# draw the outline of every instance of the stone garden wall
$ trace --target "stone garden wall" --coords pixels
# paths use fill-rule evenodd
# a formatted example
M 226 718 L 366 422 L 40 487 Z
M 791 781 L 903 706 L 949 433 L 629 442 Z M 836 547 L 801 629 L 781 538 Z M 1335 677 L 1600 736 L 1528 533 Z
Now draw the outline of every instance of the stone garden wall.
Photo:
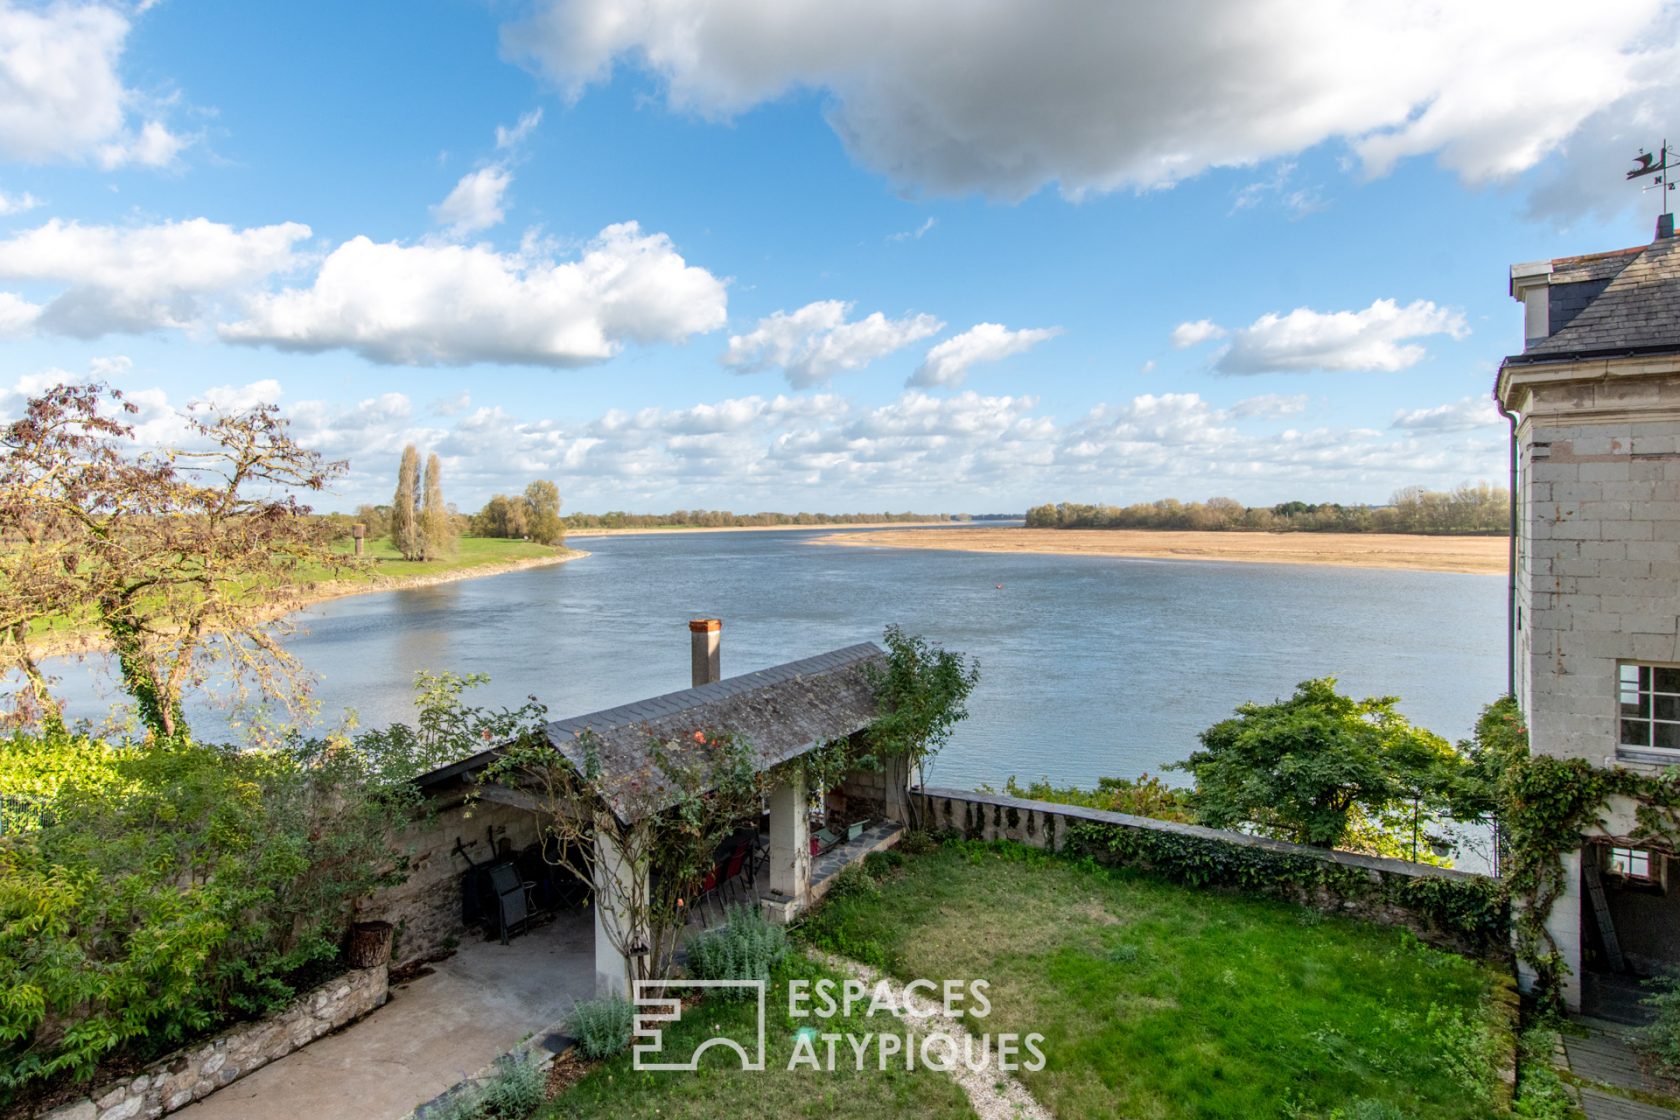
M 212 1038 L 157 1060 L 135 1076 L 103 1087 L 83 1099 L 59 1107 L 46 1115 L 45 1120 L 150 1120 L 183 1107 L 361 1017 L 386 1003 L 388 991 L 388 967 L 384 965 L 351 971 L 300 996 L 282 1012 L 263 1020 L 241 1024 Z
M 1107 864 L 1131 866 L 1199 887 L 1230 887 L 1278 896 L 1320 910 L 1407 929 L 1433 944 L 1479 958 L 1504 959 L 1510 956 L 1509 905 L 1501 883 L 1485 876 L 1402 861 L 1311 847 L 1232 832 L 1086 808 L 971 791 L 933 788 L 913 791 L 926 829 L 954 832 L 975 840 L 1010 840 L 1042 848 L 1087 856 Z

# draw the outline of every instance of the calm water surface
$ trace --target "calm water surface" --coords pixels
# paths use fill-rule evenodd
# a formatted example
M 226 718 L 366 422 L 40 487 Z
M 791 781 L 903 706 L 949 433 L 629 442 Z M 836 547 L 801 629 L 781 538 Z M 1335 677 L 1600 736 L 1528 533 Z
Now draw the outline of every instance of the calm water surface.
M 1352 692 L 1398 694 L 1409 717 L 1452 739 L 1466 735 L 1477 713 L 1504 685 L 1504 589 L 1501 577 L 1258 564 L 976 554 L 812 545 L 816 531 L 658 535 L 579 539 L 592 556 L 571 563 L 429 588 L 349 597 L 310 608 L 289 647 L 317 674 L 324 714 L 354 708 L 365 726 L 409 718 L 412 675 L 419 669 L 488 673 L 480 702 L 515 704 L 535 693 L 558 719 L 688 686 L 688 617 L 721 616 L 725 675 L 750 671 L 878 636 L 889 621 L 980 658 L 983 674 L 967 720 L 929 777 L 938 784 L 1001 783 L 1008 775 L 1090 785 L 1098 776 L 1151 773 L 1194 750 L 1196 734 L 1246 699 L 1272 700 L 1309 676 L 1334 675 Z M 102 715 L 111 698 L 81 666 L 61 665 L 74 715 Z M 194 717 L 200 737 L 214 737 L 219 720 L 207 713 Z

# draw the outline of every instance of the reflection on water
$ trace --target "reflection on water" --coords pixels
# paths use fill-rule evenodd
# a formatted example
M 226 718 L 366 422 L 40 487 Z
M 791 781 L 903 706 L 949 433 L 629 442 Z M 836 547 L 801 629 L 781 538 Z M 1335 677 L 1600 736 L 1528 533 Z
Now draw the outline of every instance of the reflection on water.
M 813 532 L 691 534 L 588 539 L 589 559 L 489 578 L 336 600 L 308 610 L 290 647 L 320 679 L 317 693 L 327 717 L 353 707 L 365 726 L 408 718 L 413 673 L 421 669 L 488 673 L 481 700 L 514 706 L 533 693 L 559 718 L 687 686 L 689 669 L 687 618 L 703 614 L 724 618 L 724 674 L 749 671 L 878 636 L 889 621 L 979 657 L 983 675 L 967 720 L 929 777 L 940 784 L 1000 784 L 1010 774 L 1089 784 L 1099 776 L 1150 773 L 1194 750 L 1196 734 L 1246 699 L 1272 700 L 1308 676 L 1335 675 L 1354 693 L 1399 694 L 1409 717 L 1450 738 L 1460 738 L 1504 684 L 1503 582 L 1499 577 L 1312 567 L 903 551 L 812 546 Z M 59 665 L 74 715 L 102 715 L 107 704 L 84 666 Z M 200 737 L 217 738 L 218 716 L 193 713 Z

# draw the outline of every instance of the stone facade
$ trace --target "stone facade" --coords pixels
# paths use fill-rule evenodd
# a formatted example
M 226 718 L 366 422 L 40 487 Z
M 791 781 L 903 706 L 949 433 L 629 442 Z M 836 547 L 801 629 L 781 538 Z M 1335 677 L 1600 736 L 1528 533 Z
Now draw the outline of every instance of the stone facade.
M 401 844 L 408 862 L 406 881 L 377 893 L 358 912 L 358 920 L 386 920 L 396 927 L 393 954 L 393 967 L 423 959 L 447 948 L 466 933 L 462 904 L 462 877 L 468 869 L 467 860 L 455 850 L 458 840 L 475 863 L 482 864 L 493 860 L 492 835 L 496 850 L 520 851 L 539 839 L 538 818 L 530 811 L 486 800 L 469 805 L 464 794 L 449 798 L 435 798 L 427 815 L 416 820 L 405 833 Z
M 1446 928 L 1422 907 L 1405 904 L 1406 886 L 1422 883 L 1479 887 L 1490 884 L 1484 876 L 1422 864 L 1301 845 L 1238 833 L 1088 808 L 963 790 L 931 788 L 912 793 L 929 828 L 984 841 L 1007 840 L 1053 851 L 1066 850 L 1072 825 L 1096 824 L 1264 852 L 1296 860 L 1320 861 L 1352 871 L 1360 887 L 1352 892 L 1302 888 L 1293 882 L 1251 883 L 1246 888 L 1279 896 L 1315 909 L 1408 929 L 1432 944 L 1474 957 L 1503 958 L 1509 954 L 1504 920 L 1476 934 Z M 1416 897 L 1429 898 L 1427 890 Z
M 218 1089 L 366 1015 L 386 1002 L 388 991 L 387 965 L 353 971 L 305 993 L 279 1014 L 257 1022 L 241 1024 L 213 1038 L 164 1057 L 133 1077 L 105 1086 L 81 1100 L 60 1107 L 47 1114 L 44 1120 L 152 1120 L 210 1095 Z
M 1665 763 L 1618 753 L 1617 669 L 1623 662 L 1680 663 L 1680 363 L 1595 362 L 1591 380 L 1551 380 L 1528 386 L 1517 373 L 1513 392 L 1522 392 L 1523 417 L 1519 429 L 1519 538 L 1517 582 L 1517 696 L 1528 719 L 1534 751 L 1560 757 L 1580 757 L 1596 765 Z

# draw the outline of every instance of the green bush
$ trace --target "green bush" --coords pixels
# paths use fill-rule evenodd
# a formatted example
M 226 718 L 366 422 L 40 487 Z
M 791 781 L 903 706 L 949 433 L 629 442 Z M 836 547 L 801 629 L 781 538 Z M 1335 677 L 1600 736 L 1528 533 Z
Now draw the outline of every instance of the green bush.
M 1648 1057 L 1661 1075 L 1672 1080 L 1680 1079 L 1680 975 L 1670 974 L 1646 982 L 1652 993 L 1640 1002 L 1653 1010 L 1653 1017 L 1649 1023 L 1634 1034 L 1633 1041 L 1635 1048 Z
M 527 1120 L 545 1101 L 545 1080 L 543 1072 L 528 1058 L 505 1055 L 497 1060 L 490 1076 L 484 1081 L 467 1086 L 427 1114 L 427 1120 Z
M 578 1041 L 578 1049 L 587 1058 L 594 1060 L 606 1059 L 624 1051 L 630 1045 L 633 1025 L 633 1004 L 621 997 L 606 997 L 592 1000 L 581 1001 L 574 1005 L 570 1023 L 570 1032 Z
M 862 863 L 854 863 L 848 865 L 835 875 L 825 897 L 829 899 L 864 898 L 873 898 L 879 895 L 880 887 Z
M 770 922 L 759 912 L 743 906 L 731 906 L 724 924 L 702 933 L 690 941 L 688 948 L 688 971 L 694 978 L 708 980 L 768 980 L 773 969 L 788 955 L 787 931 Z M 750 993 L 745 989 L 724 989 L 716 993 L 722 998 L 745 998 Z
M 900 841 L 897 850 L 907 856 L 921 855 L 933 851 L 938 845 L 938 841 L 930 832 L 920 829 L 912 829 L 905 832 Z
M 870 853 L 864 857 L 863 865 L 867 873 L 874 878 L 882 879 L 903 867 L 906 856 L 895 850 L 889 849 Z
M 91 1076 L 103 1058 L 120 1049 L 146 1059 L 232 1019 L 263 1014 L 282 1005 L 333 965 L 355 900 L 400 876 L 392 838 L 413 807 L 405 792 L 380 785 L 356 751 L 317 744 L 247 751 L 181 742 L 115 745 L 59 732 L 0 744 L 11 765 L 0 768 L 0 797 L 8 806 L 8 834 L 0 846 L 0 1102 L 51 1078 Z

